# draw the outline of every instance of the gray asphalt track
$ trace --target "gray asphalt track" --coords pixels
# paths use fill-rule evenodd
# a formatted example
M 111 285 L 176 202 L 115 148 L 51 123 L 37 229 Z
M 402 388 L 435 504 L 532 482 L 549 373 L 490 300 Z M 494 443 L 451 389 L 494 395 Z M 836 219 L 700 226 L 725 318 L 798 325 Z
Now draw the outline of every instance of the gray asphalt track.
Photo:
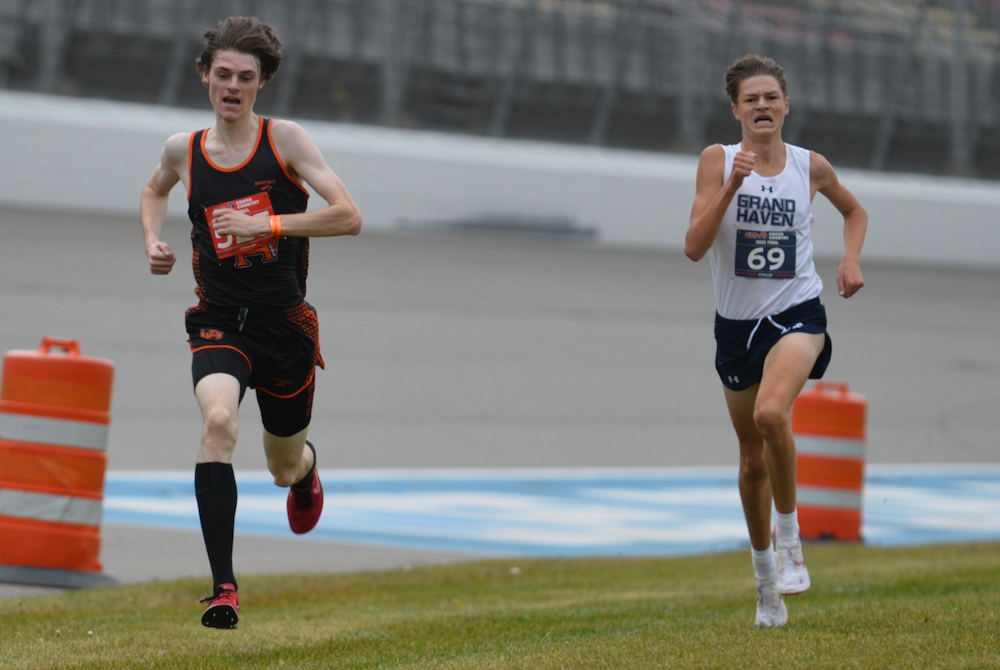
M 308 299 L 318 308 L 326 370 L 319 373 L 311 436 L 319 447 L 321 467 L 355 468 L 727 465 L 735 463 L 736 447 L 713 366 L 713 301 L 709 267 L 673 253 L 536 239 L 411 232 L 313 240 Z M 183 311 L 195 302 L 188 226 L 169 222 L 164 236 L 180 258 L 172 276 L 149 275 L 137 220 L 10 209 L 0 214 L 4 257 L 0 267 L 0 351 L 36 348 L 44 335 L 77 339 L 84 355 L 110 359 L 116 367 L 108 468 L 191 470 L 197 450 L 200 416 L 192 394 Z M 877 463 L 993 462 L 1000 460 L 1000 415 L 994 409 L 1000 382 L 1000 272 L 865 264 L 866 288 L 848 302 L 835 295 L 836 263 L 819 262 L 835 351 L 826 379 L 845 382 L 869 400 L 868 460 Z M 399 551 L 240 537 L 236 552 L 238 573 L 372 569 L 462 559 L 463 555 Z M 210 574 L 199 535 L 108 526 L 102 530 L 104 568 L 126 583 Z M 265 470 L 256 405 L 251 393 L 241 411 L 241 439 L 234 461 L 235 468 Z M 0 595 L 32 593 L 22 587 L 0 587 Z

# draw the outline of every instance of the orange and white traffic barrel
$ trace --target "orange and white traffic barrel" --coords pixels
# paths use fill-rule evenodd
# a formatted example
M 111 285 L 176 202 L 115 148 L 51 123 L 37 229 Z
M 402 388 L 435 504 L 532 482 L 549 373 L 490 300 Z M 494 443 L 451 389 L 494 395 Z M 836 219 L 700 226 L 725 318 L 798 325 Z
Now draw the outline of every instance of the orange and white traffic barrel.
M 114 582 L 103 573 L 99 558 L 102 509 L 114 366 L 110 361 L 81 356 L 77 341 L 44 338 L 38 351 L 9 351 L 3 359 L 3 376 L 0 388 L 0 581 L 74 587 Z
M 795 438 L 797 457 L 797 504 L 800 535 L 803 539 L 832 539 L 846 541 L 861 541 L 862 501 L 865 455 L 867 402 L 864 397 L 850 392 L 846 384 L 818 382 L 810 389 L 802 392 L 792 406 L 792 430 Z

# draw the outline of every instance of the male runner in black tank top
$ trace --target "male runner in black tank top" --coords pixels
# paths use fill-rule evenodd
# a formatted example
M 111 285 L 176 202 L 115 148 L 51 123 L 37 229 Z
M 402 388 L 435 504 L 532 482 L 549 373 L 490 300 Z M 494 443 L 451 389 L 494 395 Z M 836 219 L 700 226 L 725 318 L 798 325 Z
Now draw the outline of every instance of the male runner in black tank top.
M 168 275 L 176 260 L 168 245 L 159 239 L 171 189 L 182 182 L 189 194 L 189 215 L 192 222 L 193 266 L 199 303 L 187 311 L 186 323 L 193 355 L 192 371 L 196 397 L 205 421 L 195 473 L 195 488 L 214 587 L 201 623 L 216 628 L 234 628 L 238 621 L 239 602 L 232 562 L 233 535 L 237 495 L 232 463 L 238 429 L 238 408 L 246 388 L 255 388 L 264 428 L 264 451 L 276 485 L 290 488 L 287 505 L 290 525 L 297 534 L 310 531 L 319 520 L 323 499 L 313 446 L 306 440 L 311 413 L 315 367 L 322 364 L 315 311 L 305 301 L 309 237 L 357 235 L 361 228 L 361 215 L 341 182 L 327 165 L 314 142 L 297 123 L 262 119 L 252 112 L 257 92 L 276 72 L 281 62 L 281 46 L 274 29 L 252 18 L 230 17 L 205 34 L 206 49 L 196 64 L 215 111 L 216 124 L 208 130 L 175 135 L 167 140 L 157 167 L 143 189 L 140 212 L 151 273 Z M 308 193 L 302 184 L 309 184 L 327 203 L 327 207 L 306 213 Z

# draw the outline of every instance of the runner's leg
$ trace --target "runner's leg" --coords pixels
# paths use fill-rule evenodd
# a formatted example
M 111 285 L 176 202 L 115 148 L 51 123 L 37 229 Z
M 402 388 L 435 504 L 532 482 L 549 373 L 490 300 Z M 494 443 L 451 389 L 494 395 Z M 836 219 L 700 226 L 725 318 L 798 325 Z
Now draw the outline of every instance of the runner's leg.
M 300 431 L 288 437 L 279 437 L 265 430 L 263 437 L 264 448 L 269 470 L 274 478 L 274 483 L 281 487 L 288 487 L 300 481 L 309 474 L 314 462 L 313 451 L 306 446 L 306 440 L 308 433 L 308 426 Z
M 739 489 L 752 547 L 760 552 L 770 547 L 770 516 L 772 496 L 765 459 L 765 447 L 763 438 L 758 431 L 754 421 L 754 408 L 759 386 L 755 385 L 745 390 L 735 391 L 725 388 L 725 396 L 731 419 L 738 438 L 740 451 L 739 478 Z
M 290 527 L 297 534 L 307 533 L 316 526 L 322 513 L 324 496 L 320 479 L 316 466 L 316 456 L 313 446 L 306 440 L 307 428 L 291 436 L 282 438 L 265 431 L 264 440 L 269 467 L 277 485 L 289 487 L 286 506 Z
M 291 395 L 276 395 L 276 389 L 257 387 L 257 397 L 264 429 L 263 443 L 269 469 L 277 486 L 289 488 L 286 506 L 291 529 L 298 534 L 309 532 L 318 523 L 323 507 L 323 491 L 316 465 L 316 453 L 307 438 L 311 417 L 313 397 L 315 389 L 314 368 L 316 359 L 314 341 L 302 339 L 308 346 L 303 348 L 308 355 L 300 358 L 297 374 L 286 374 L 293 379 L 304 379 L 305 384 L 298 392 Z
M 775 555 L 771 546 L 770 525 L 772 498 L 765 458 L 765 443 L 753 420 L 754 408 L 758 391 L 758 384 L 737 392 L 725 388 L 727 404 L 740 445 L 739 487 L 752 547 L 751 553 L 757 589 L 757 603 L 756 622 L 757 626 L 781 626 L 787 622 L 787 610 L 775 583 L 777 568 Z
M 238 414 L 241 389 L 239 380 L 234 376 L 224 373 L 213 373 L 202 378 L 195 387 L 195 394 L 203 415 L 203 429 L 201 445 L 198 458 L 199 463 L 212 462 L 231 463 L 238 436 Z
M 796 458 L 794 440 L 791 430 L 790 415 L 792 405 L 804 386 L 813 367 L 823 347 L 825 339 L 823 334 L 794 333 L 782 337 L 770 351 L 765 359 L 762 380 L 757 391 L 753 412 L 753 422 L 764 443 L 764 457 L 775 507 L 779 513 L 790 514 L 796 509 Z
M 204 420 L 202 440 L 195 472 L 195 488 L 203 534 L 217 594 L 222 584 L 230 584 L 236 589 L 232 558 L 235 517 L 237 502 L 237 488 L 232 466 L 232 457 L 238 433 L 238 410 L 241 387 L 238 379 L 226 373 L 214 373 L 200 379 L 195 388 L 195 394 L 201 408 Z

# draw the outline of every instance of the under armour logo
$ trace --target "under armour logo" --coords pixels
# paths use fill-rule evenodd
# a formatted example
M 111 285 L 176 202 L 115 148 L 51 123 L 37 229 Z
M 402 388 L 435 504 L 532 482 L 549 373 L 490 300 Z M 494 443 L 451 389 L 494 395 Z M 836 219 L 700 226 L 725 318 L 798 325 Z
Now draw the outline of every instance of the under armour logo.
M 772 192 L 773 194 L 773 186 L 769 186 L 761 185 L 761 188 L 762 192 Z
M 730 384 L 738 384 L 740 383 L 739 378 L 738 376 L 728 376 L 728 380 Z

